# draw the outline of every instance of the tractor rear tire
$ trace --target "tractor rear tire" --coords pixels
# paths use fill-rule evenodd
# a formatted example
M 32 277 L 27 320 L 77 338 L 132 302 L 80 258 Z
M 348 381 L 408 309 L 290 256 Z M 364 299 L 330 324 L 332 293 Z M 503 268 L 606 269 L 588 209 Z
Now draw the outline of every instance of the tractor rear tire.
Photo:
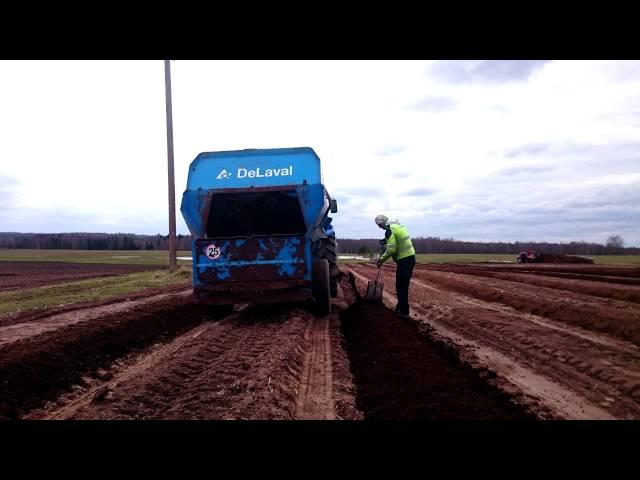
M 330 282 L 330 291 L 331 297 L 335 298 L 337 295 L 337 288 L 338 280 L 340 276 L 340 272 L 337 266 L 336 239 L 333 235 L 318 241 L 315 253 L 314 258 L 319 259 L 325 259 L 329 262 Z
M 330 277 L 330 273 L 329 262 L 325 259 L 318 259 L 313 261 L 312 282 L 312 291 L 315 304 L 315 308 L 318 314 L 323 315 L 327 315 L 331 313 Z

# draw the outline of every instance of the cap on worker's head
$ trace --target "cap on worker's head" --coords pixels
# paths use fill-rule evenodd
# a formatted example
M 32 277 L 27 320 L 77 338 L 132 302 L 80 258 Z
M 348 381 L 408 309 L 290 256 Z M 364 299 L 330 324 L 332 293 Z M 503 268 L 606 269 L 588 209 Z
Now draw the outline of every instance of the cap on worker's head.
M 388 221 L 388 217 L 384 215 L 377 215 L 375 219 L 375 223 L 379 226 L 386 226 L 386 225 Z

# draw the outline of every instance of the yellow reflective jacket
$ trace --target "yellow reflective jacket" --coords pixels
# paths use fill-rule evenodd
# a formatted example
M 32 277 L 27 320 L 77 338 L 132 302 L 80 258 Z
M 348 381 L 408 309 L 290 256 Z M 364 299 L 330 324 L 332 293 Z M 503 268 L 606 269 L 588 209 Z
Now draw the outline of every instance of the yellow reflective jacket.
M 387 227 L 385 236 L 386 240 L 386 249 L 380 258 L 380 262 L 384 262 L 391 256 L 396 263 L 402 259 L 416 254 L 412 244 L 409 233 L 406 227 L 403 224 L 392 222 Z

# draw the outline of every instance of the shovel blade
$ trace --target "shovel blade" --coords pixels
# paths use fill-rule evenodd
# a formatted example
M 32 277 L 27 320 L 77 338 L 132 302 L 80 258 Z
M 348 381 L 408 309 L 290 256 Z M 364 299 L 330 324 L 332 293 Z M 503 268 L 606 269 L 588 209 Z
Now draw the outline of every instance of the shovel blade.
M 365 300 L 377 303 L 382 303 L 382 295 L 384 283 L 380 280 L 376 281 L 368 281 L 367 289 L 365 297 Z

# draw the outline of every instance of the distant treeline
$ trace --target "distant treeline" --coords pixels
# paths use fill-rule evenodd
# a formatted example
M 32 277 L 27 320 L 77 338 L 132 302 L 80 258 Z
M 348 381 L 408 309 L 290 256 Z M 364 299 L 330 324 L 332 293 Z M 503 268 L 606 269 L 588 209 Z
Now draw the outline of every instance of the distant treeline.
M 47 233 L 43 234 L 33 233 L 0 233 L 0 248 L 21 249 L 63 249 L 86 250 L 169 250 L 169 235 L 141 235 L 125 233 L 110 234 L 106 233 L 63 233 L 55 234 Z M 177 250 L 191 250 L 191 235 L 177 235 Z
M 106 233 L 61 233 L 57 234 L 19 233 L 0 233 L 0 248 L 21 249 L 66 249 L 89 250 L 168 250 L 169 244 L 168 235 L 141 235 L 125 233 L 110 234 Z M 414 247 L 419 254 L 515 254 L 527 250 L 556 254 L 595 255 L 620 254 L 640 255 L 640 248 L 634 247 L 624 248 L 584 242 L 557 243 L 535 242 L 472 242 L 434 237 L 417 237 L 412 239 Z M 379 239 L 338 239 L 338 252 L 345 254 L 358 254 L 365 255 L 378 252 L 380 247 Z M 177 250 L 191 250 L 191 235 L 177 235 Z
M 558 243 L 536 242 L 476 242 L 462 241 L 451 239 L 443 239 L 436 237 L 418 237 L 411 239 L 417 254 L 515 254 L 528 250 L 554 254 L 593 255 L 608 255 L 623 254 L 636 255 L 640 254 L 640 248 L 634 247 L 626 248 L 607 246 L 601 244 L 582 242 Z M 345 253 L 366 255 L 379 252 L 380 247 L 379 239 L 339 239 L 338 244 L 339 253 Z

